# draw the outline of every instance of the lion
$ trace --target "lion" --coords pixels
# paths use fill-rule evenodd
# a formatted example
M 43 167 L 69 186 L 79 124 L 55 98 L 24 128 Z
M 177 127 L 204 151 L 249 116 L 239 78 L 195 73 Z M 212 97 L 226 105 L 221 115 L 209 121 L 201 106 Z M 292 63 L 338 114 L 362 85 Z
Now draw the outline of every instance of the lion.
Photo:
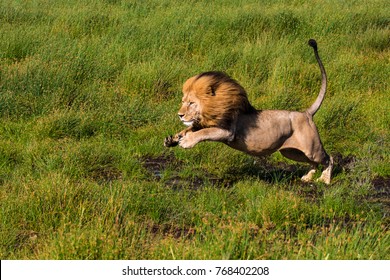
M 175 135 L 164 138 L 164 144 L 167 148 L 178 145 L 183 148 L 192 148 L 198 143 L 204 141 L 214 141 L 221 142 L 235 149 L 253 156 L 262 156 L 271 154 L 278 151 L 285 157 L 296 161 L 309 163 L 311 167 L 307 174 L 300 179 L 305 182 L 311 182 L 319 164 L 325 167 L 318 181 L 330 184 L 333 165 L 333 158 L 327 154 L 320 139 L 313 117 L 320 107 L 324 99 L 327 86 L 327 76 L 323 65 L 318 53 L 317 44 L 314 39 L 310 39 L 308 43 L 312 47 L 322 75 L 321 87 L 315 102 L 304 112 L 281 110 L 257 110 L 250 103 L 243 87 L 236 81 L 223 72 L 205 72 L 190 78 L 183 84 L 183 93 L 182 104 L 178 114 L 181 122 L 188 127 Z

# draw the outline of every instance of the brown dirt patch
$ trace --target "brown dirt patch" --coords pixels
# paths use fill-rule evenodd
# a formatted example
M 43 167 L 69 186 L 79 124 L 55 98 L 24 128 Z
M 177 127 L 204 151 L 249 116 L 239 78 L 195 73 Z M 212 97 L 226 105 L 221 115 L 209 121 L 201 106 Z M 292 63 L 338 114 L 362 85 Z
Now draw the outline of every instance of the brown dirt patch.
M 177 168 L 183 163 L 172 154 L 166 154 L 168 155 L 154 156 L 144 156 L 140 158 L 140 161 L 143 167 L 152 174 L 155 178 L 160 179 L 161 179 L 162 173 L 167 167 L 171 166 L 176 169 Z
M 307 171 L 307 167 L 300 164 L 290 164 L 283 162 L 274 163 L 267 158 L 259 158 L 252 164 L 247 164 L 237 167 L 233 167 L 224 174 L 222 178 L 213 175 L 204 170 L 198 170 L 194 173 L 199 174 L 189 178 L 183 177 L 179 174 L 183 163 L 172 154 L 167 154 L 159 156 L 144 156 L 140 158 L 141 165 L 151 174 L 151 180 L 162 180 L 162 174 L 169 167 L 173 173 L 163 180 L 164 185 L 173 189 L 179 190 L 184 188 L 196 190 L 201 188 L 206 185 L 218 187 L 230 187 L 239 180 L 246 177 L 255 177 L 270 183 L 281 182 L 286 182 L 286 187 L 311 202 L 316 203 L 322 198 L 324 191 L 319 185 L 313 182 L 309 183 L 304 183 L 300 179 Z M 381 203 L 384 207 L 385 214 L 390 220 L 390 177 L 377 177 L 372 180 L 373 191 L 365 199 L 371 203 Z M 340 154 L 333 155 L 335 162 L 335 173 L 343 172 L 347 172 L 352 169 L 356 161 L 356 157 L 352 155 L 344 156 Z M 107 178 L 119 176 L 108 171 Z
M 229 187 L 234 183 L 230 180 L 219 178 L 205 171 L 201 170 L 198 173 L 204 176 L 194 176 L 190 178 L 187 177 L 185 178 L 179 175 L 179 172 L 183 163 L 183 162 L 179 160 L 172 154 L 156 156 L 143 156 L 140 160 L 142 165 L 152 176 L 151 178 L 155 180 L 162 180 L 162 174 L 168 167 L 174 170 L 172 175 L 167 178 L 164 178 L 164 184 L 169 187 L 173 189 L 181 189 L 185 187 L 192 189 L 198 189 L 208 184 L 213 186 L 224 187 Z
M 390 177 L 377 177 L 372 180 L 372 183 L 373 191 L 367 198 L 369 202 L 378 203 L 382 204 L 384 207 L 385 214 L 386 218 L 390 220 Z

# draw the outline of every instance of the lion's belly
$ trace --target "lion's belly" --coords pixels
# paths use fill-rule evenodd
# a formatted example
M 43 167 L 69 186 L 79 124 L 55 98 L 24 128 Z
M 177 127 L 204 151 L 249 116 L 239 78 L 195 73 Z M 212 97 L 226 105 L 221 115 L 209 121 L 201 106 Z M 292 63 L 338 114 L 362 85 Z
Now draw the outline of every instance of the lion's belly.
M 269 135 L 265 135 L 265 137 L 260 137 L 256 134 L 252 135 L 248 135 L 244 138 L 238 137 L 233 141 L 227 144 L 233 148 L 252 155 L 257 156 L 267 155 L 273 153 L 278 150 L 282 146 L 284 142 L 288 137 L 283 137 L 283 135 L 279 135 L 273 134 Z
M 261 112 L 254 118 L 251 116 L 245 116 L 239 119 L 236 132 L 236 136 L 234 140 L 227 144 L 233 148 L 255 156 L 267 155 L 279 150 L 287 139 L 291 136 L 292 132 L 290 116 L 291 112 L 285 111 L 267 110 Z

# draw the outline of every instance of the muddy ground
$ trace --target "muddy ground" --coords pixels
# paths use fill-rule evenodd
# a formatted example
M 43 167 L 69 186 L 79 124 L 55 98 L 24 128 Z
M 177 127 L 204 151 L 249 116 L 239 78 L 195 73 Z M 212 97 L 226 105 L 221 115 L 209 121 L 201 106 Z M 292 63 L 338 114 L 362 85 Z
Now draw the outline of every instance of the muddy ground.
M 206 185 L 225 188 L 231 187 L 235 182 L 245 177 L 253 177 L 271 183 L 285 179 L 290 181 L 288 188 L 295 191 L 299 195 L 312 202 L 317 202 L 323 195 L 323 190 L 314 183 L 304 183 L 299 179 L 306 171 L 306 166 L 282 163 L 272 163 L 266 158 L 258 159 L 254 165 L 235 168 L 230 170 L 221 178 L 209 173 L 204 170 L 197 170 L 200 175 L 189 178 L 182 178 L 180 175 L 180 170 L 183 163 L 172 154 L 159 156 L 144 156 L 139 159 L 141 164 L 151 176 L 151 180 L 162 181 L 165 186 L 178 190 L 183 189 L 184 187 L 195 190 L 199 189 Z M 372 192 L 362 199 L 369 203 L 382 204 L 384 211 L 384 219 L 390 223 L 390 177 L 375 177 L 371 182 L 372 188 Z M 161 234 L 165 236 L 171 236 L 175 238 L 191 238 L 197 231 L 192 228 L 181 228 L 173 225 L 161 224 L 150 224 L 148 227 L 150 232 L 154 234 Z M 349 172 L 353 167 L 356 160 L 354 156 L 343 157 L 342 155 L 336 155 L 334 173 L 336 175 L 341 172 Z M 168 168 L 173 171 L 167 178 L 164 178 L 163 173 Z M 349 221 L 349 217 L 344 217 L 345 220 L 339 221 L 347 226 Z
M 207 184 L 217 187 L 230 187 L 236 182 L 244 177 L 252 177 L 272 183 L 282 180 L 288 180 L 298 194 L 310 200 L 315 201 L 324 195 L 322 189 L 317 187 L 315 183 L 304 183 L 299 179 L 307 171 L 305 166 L 298 164 L 276 163 L 270 161 L 266 158 L 257 159 L 254 165 L 238 167 L 233 167 L 229 170 L 221 177 L 216 176 L 204 170 L 199 170 L 200 176 L 194 176 L 190 178 L 182 178 L 179 172 L 183 163 L 172 154 L 168 154 L 160 156 L 144 156 L 140 158 L 140 162 L 145 169 L 150 173 L 152 180 L 163 180 L 165 185 L 174 189 L 180 189 L 185 186 L 191 189 L 198 189 Z M 390 177 L 376 177 L 371 180 L 372 189 L 372 193 L 366 197 L 367 201 L 374 203 L 381 203 L 390 216 Z M 342 172 L 349 172 L 354 165 L 356 157 L 350 155 L 345 157 L 339 154 L 334 156 L 335 161 L 334 174 L 336 175 Z M 168 168 L 174 172 L 166 178 L 163 178 L 163 173 Z

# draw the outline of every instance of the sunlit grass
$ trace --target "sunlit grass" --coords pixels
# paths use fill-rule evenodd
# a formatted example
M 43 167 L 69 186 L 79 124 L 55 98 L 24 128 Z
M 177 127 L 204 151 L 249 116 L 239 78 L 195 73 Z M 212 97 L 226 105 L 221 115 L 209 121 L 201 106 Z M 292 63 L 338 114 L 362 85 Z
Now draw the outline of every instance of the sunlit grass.
M 5 259 L 390 259 L 389 210 L 389 112 L 389 14 L 384 0 L 365 3 L 333 0 L 324 2 L 286 1 L 104 1 L 3 1 L 0 6 L 0 258 Z M 163 148 L 163 138 L 182 128 L 176 116 L 181 97 L 181 84 L 189 77 L 203 71 L 218 70 L 227 72 L 246 88 L 251 101 L 256 108 L 304 110 L 315 100 L 320 84 L 320 73 L 311 49 L 307 44 L 308 38 L 315 38 L 328 74 L 329 86 L 326 98 L 315 119 L 325 147 L 337 160 L 332 185 L 302 184 L 299 179 L 308 167 L 284 159 L 276 154 L 267 159 L 256 159 L 233 150 L 219 143 L 203 143 L 191 150 Z

